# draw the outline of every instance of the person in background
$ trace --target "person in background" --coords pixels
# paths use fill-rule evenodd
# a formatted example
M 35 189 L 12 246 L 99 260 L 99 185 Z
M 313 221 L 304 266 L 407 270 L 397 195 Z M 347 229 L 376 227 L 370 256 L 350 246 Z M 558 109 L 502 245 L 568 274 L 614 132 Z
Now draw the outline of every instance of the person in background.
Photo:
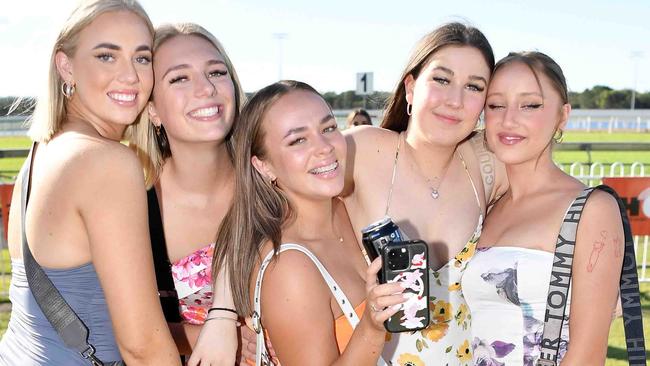
M 585 189 L 584 185 L 558 168 L 552 160 L 552 147 L 561 137 L 571 110 L 565 78 L 559 65 L 545 54 L 538 52 L 512 53 L 497 63 L 488 89 L 485 114 L 487 144 L 504 164 L 511 187 L 493 206 L 487 218 L 474 259 L 468 264 L 462 280 L 462 286 L 472 314 L 472 326 L 474 362 L 478 365 L 534 365 L 539 357 L 553 260 L 560 227 L 564 237 L 568 237 L 562 221 L 574 201 Z M 563 366 L 578 365 L 604 365 L 606 356 L 611 316 L 617 301 L 618 285 L 623 258 L 624 235 L 619 208 L 615 198 L 597 189 L 588 199 L 581 214 L 572 214 L 580 217 L 575 246 L 570 294 L 566 309 L 568 321 L 564 321 L 557 362 Z
M 352 111 L 348 114 L 347 119 L 347 127 L 349 128 L 354 126 L 367 125 L 372 125 L 372 120 L 369 114 L 366 110 L 358 108 Z
M 227 285 L 219 286 L 213 291 L 212 280 L 227 281 L 222 277 L 212 276 L 212 259 L 217 231 L 232 201 L 234 178 L 231 131 L 245 98 L 233 65 L 220 42 L 207 29 L 192 23 L 162 25 L 156 29 L 153 45 L 155 83 L 146 119 L 133 128 L 131 142 L 143 160 L 148 190 L 150 229 L 161 299 L 171 331 L 181 354 L 192 355 L 188 364 L 215 365 L 233 365 L 238 344 L 236 329 L 237 317 Z M 217 347 L 214 342 L 193 354 L 202 327 L 208 320 L 213 328 L 213 333 L 220 338 Z
M 486 91 L 494 63 L 494 56 L 489 42 L 478 29 L 459 23 L 449 23 L 430 32 L 416 45 L 388 104 L 381 127 L 362 126 L 345 131 L 348 142 L 346 185 L 342 195 L 359 241 L 363 228 L 388 214 L 410 239 L 423 239 L 429 246 L 430 324 L 425 330 L 409 333 L 392 334 L 384 348 L 383 357 L 394 365 L 472 365 L 471 344 L 471 318 L 460 284 L 461 275 L 474 253 L 488 204 L 501 194 L 507 186 L 501 166 L 495 164 L 493 156 L 485 150 L 481 133 L 473 133 L 485 103 Z
M 135 0 L 88 0 L 80 3 L 70 16 L 58 36 L 51 55 L 47 94 L 38 101 L 29 134 L 35 143 L 32 153 L 33 161 L 27 160 L 22 170 L 31 169 L 26 182 L 17 178 L 12 203 L 14 208 L 21 208 L 21 190 L 24 185 L 31 186 L 24 224 L 19 209 L 11 210 L 9 222 L 9 248 L 12 264 L 12 278 L 10 289 L 12 312 L 8 328 L 0 344 L 0 365 L 88 365 L 89 361 L 75 350 L 67 347 L 36 303 L 28 283 L 20 241 L 25 234 L 30 250 L 56 288 L 89 330 L 89 341 L 96 349 L 95 356 L 104 362 L 124 361 L 129 365 L 179 365 L 179 357 L 158 302 L 147 227 L 146 196 L 141 167 L 135 154 L 121 143 L 125 129 L 137 119 L 146 104 L 152 89 L 153 79 L 151 62 L 153 27 L 143 8 Z

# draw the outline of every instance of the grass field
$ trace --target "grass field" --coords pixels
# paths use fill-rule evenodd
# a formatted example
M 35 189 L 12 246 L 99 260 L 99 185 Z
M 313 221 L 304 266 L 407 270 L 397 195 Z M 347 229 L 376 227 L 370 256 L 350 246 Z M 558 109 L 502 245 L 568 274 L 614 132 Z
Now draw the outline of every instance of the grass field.
M 564 135 L 564 141 L 571 142 L 650 142 L 650 133 L 618 133 L 612 134 L 591 132 L 593 133 L 569 132 Z M 625 339 L 622 319 L 617 317 L 611 325 L 609 340 L 607 366 L 622 366 L 627 365 L 626 358 Z M 629 164 L 637 161 L 650 166 L 650 150 L 641 152 L 591 152 L 591 162 L 599 162 L 605 165 L 606 173 L 609 173 L 609 165 L 614 162 L 619 161 L 626 164 L 626 173 L 629 172 Z M 13 177 L 17 174 L 23 162 L 23 158 L 0 159 L 0 181 L 13 181 Z M 650 283 L 641 283 L 641 299 L 646 327 L 646 350 L 650 349 L 650 289 Z M 563 152 L 554 152 L 554 160 L 559 163 L 564 164 L 566 171 L 571 163 L 576 162 L 588 163 L 588 155 L 584 152 Z M 30 140 L 25 137 L 1 137 L 0 142 L 0 148 L 30 148 Z M 7 250 L 1 250 L 0 255 L 2 259 L 0 271 L 10 272 Z M 0 312 L 0 335 L 4 334 L 9 317 L 8 312 Z M 8 277 L 0 279 L 0 292 L 6 292 L 8 285 Z M 0 297 L 0 302 L 5 302 L 9 300 Z M 650 176 L 650 170 L 645 174 Z

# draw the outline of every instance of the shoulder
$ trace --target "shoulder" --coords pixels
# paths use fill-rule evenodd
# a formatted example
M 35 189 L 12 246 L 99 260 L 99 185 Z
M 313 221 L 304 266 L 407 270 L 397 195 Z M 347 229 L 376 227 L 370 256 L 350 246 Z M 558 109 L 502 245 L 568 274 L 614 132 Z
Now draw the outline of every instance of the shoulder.
M 620 225 L 621 219 L 620 209 L 617 201 L 614 196 L 604 191 L 598 189 L 594 189 L 586 203 L 582 215 L 585 221 L 595 221 L 600 222 L 607 221 L 615 223 L 616 225 Z
M 329 292 L 326 284 L 314 262 L 305 254 L 297 250 L 286 250 L 274 256 L 274 257 L 267 267 L 262 284 L 263 294 L 269 294 L 268 297 L 263 296 L 264 303 L 276 303 L 280 302 L 288 306 L 301 306 L 298 304 L 315 303 L 322 303 L 329 307 Z
M 387 148 L 391 150 L 394 150 L 399 135 L 397 132 L 374 126 L 360 126 L 343 131 L 347 141 L 355 146 L 360 150 L 368 150 L 373 149 L 379 152 L 379 151 Z

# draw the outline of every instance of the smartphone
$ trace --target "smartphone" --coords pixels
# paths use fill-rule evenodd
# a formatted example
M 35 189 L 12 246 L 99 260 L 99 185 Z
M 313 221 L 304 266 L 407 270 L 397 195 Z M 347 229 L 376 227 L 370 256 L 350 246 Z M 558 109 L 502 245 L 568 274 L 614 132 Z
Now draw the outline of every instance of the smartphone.
M 426 328 L 430 322 L 429 309 L 428 245 L 420 240 L 393 242 L 383 248 L 382 254 L 382 265 L 380 282 L 384 283 L 401 282 L 406 285 L 403 293 L 412 295 L 409 299 L 402 304 L 402 308 L 384 323 L 386 330 L 392 333 L 418 330 Z

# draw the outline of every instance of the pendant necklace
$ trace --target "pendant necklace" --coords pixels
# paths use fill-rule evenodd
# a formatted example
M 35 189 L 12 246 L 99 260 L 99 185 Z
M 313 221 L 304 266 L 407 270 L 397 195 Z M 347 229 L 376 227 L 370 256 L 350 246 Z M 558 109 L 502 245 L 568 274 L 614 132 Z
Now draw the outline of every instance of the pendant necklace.
M 444 180 L 449 169 L 453 162 L 453 160 L 456 155 L 455 151 L 454 153 L 444 169 L 439 179 L 436 175 L 436 177 L 430 179 L 425 177 L 426 183 L 431 191 L 430 195 L 432 199 L 437 200 L 440 196 L 439 189 Z M 437 185 L 431 184 L 435 181 L 437 181 Z

